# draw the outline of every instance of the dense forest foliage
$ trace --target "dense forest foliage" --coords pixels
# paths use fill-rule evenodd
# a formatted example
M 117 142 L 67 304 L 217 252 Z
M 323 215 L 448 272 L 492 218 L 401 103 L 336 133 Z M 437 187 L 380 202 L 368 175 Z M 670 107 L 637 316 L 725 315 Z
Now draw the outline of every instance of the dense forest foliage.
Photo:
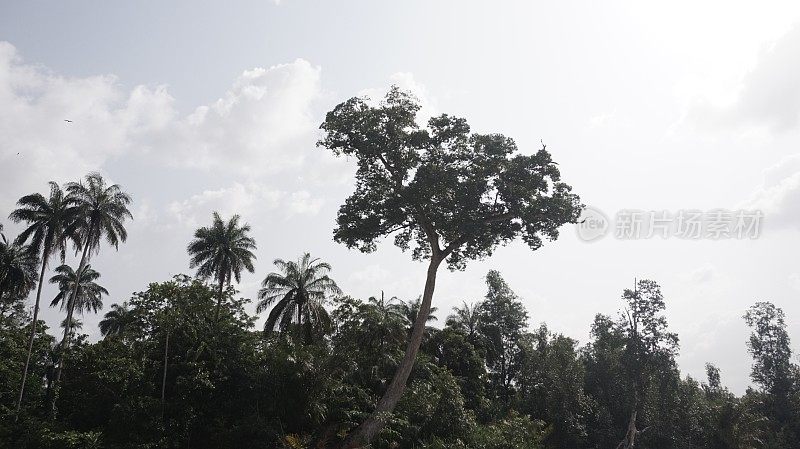
M 226 287 L 220 314 L 216 317 L 217 287 L 187 275 L 152 284 L 122 304 L 114 304 L 100 324 L 105 338 L 93 344 L 78 332 L 69 348 L 55 413 L 46 407 L 47 384 L 52 381 L 55 339 L 40 321 L 27 390 L 19 420 L 14 422 L 14 400 L 19 387 L 31 319 L 19 299 L 3 296 L 0 378 L 3 446 L 28 448 L 331 447 L 368 414 L 392 375 L 403 351 L 418 304 L 378 295 L 363 300 L 343 295 L 331 299 L 329 312 L 308 327 L 288 319 L 274 333 L 255 328 L 254 319 L 243 310 L 248 302 Z M 487 289 L 484 299 L 455 308 L 439 327 L 433 314 L 407 390 L 374 447 L 555 448 L 616 448 L 627 432 L 631 413 L 637 409 L 638 448 L 796 448 L 800 431 L 800 375 L 793 364 L 781 311 L 768 303 L 757 303 L 745 315 L 754 330 L 748 346 L 754 358 L 752 375 L 757 387 L 738 398 L 724 387 L 719 370 L 709 363 L 707 380 L 682 378 L 675 363 L 677 342 L 660 313 L 665 306 L 655 283 L 641 280 L 636 291 L 626 290 L 620 305 L 627 313 L 617 317 L 598 314 L 592 326 L 592 340 L 583 345 L 542 325 L 533 329 L 527 309 L 495 270 L 486 275 Z
M 327 114 L 321 146 L 358 159 L 356 191 L 341 207 L 333 239 L 363 251 L 373 251 L 377 240 L 395 232 L 395 244 L 430 264 L 421 297 L 398 299 L 375 286 L 375 297 L 353 298 L 337 286 L 333 266 L 306 253 L 295 259 L 275 259 L 255 299 L 242 298 L 235 287 L 243 272 L 257 272 L 251 230 L 237 215 L 227 219 L 214 212 L 210 225 L 187 237 L 187 264 L 196 273 L 157 280 L 126 300 L 103 308 L 109 294 L 91 256 L 126 242 L 131 197 L 96 173 L 62 186 L 50 182 L 49 193 L 23 196 L 9 218 L 23 226 L 20 235 L 0 240 L 0 445 L 15 448 L 303 448 L 360 447 L 365 440 L 374 448 L 614 448 L 795 449 L 800 447 L 800 368 L 794 364 L 783 311 L 768 302 L 757 302 L 742 314 L 752 332 L 746 346 L 753 359 L 751 374 L 754 386 L 740 397 L 725 388 L 721 371 L 708 363 L 706 380 L 682 376 L 676 362 L 680 342 L 663 315 L 668 303 L 655 280 L 641 280 L 621 294 L 619 310 L 602 311 L 591 324 L 591 339 L 584 344 L 541 325 L 535 327 L 528 310 L 497 270 L 486 273 L 486 288 L 451 311 L 439 311 L 431 302 L 438 266 L 460 269 L 470 260 L 490 256 L 494 247 L 520 237 L 533 249 L 558 236 L 557 228 L 578 218 L 581 206 L 544 148 L 530 156 L 517 155 L 515 143 L 503 136 L 471 134 L 464 120 L 444 115 L 432 118 L 424 131 L 414 122 L 418 106 L 407 96 L 393 89 L 379 107 L 353 98 Z M 82 316 L 106 311 L 99 326 L 103 338 L 93 343 L 82 331 Z M 61 329 L 50 329 L 39 316 L 43 300 L 64 312 Z M 55 298 L 42 298 L 42 286 L 49 281 L 59 289 Z M 73 248 L 79 261 L 74 267 L 64 263 Z M 259 315 L 265 319 L 263 328 L 255 326 Z

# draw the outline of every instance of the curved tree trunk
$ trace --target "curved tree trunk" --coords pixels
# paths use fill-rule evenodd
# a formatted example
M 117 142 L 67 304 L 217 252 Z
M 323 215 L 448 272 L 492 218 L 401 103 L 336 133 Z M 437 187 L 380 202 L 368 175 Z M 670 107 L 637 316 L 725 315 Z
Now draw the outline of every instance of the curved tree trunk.
M 25 389 L 32 352 L 32 348 L 34 342 L 38 317 L 43 280 L 47 264 L 47 252 L 45 251 L 43 255 L 42 267 L 41 270 L 37 289 L 37 293 L 32 322 L 25 365 L 24 364 L 22 379 L 15 411 L 15 422 L 18 420 Z
M 373 414 L 354 430 L 342 444 L 342 448 L 349 449 L 361 448 L 368 445 L 385 424 L 386 414 L 391 413 L 399 400 L 406 386 L 407 380 L 411 372 L 420 346 L 422 341 L 428 317 L 430 312 L 435 285 L 437 271 L 442 259 L 441 257 L 432 257 L 429 264 L 425 286 L 421 304 L 413 328 L 410 340 L 403 358 L 389 386 L 383 396 L 379 401 Z

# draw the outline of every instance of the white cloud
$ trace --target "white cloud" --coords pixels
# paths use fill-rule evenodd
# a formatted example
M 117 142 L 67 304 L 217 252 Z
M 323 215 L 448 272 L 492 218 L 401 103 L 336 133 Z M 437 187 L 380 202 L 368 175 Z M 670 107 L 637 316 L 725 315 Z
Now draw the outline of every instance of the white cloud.
M 377 264 L 371 264 L 355 271 L 349 276 L 349 280 L 362 284 L 369 285 L 376 285 L 388 279 L 389 275 L 389 271 Z
M 311 111 L 312 104 L 320 95 L 320 70 L 301 58 L 292 63 L 244 71 L 224 97 L 209 105 L 200 106 L 190 115 L 167 126 L 150 136 L 153 146 L 168 149 L 169 161 L 177 165 L 209 169 L 221 169 L 251 175 L 277 172 L 299 167 L 303 162 L 305 151 L 314 148 L 317 123 Z
M 151 108 L 146 105 L 154 96 L 145 97 L 137 93 L 135 100 L 126 101 L 113 76 L 95 76 L 83 78 L 68 78 L 54 75 L 42 68 L 22 64 L 13 45 L 0 41 L 0 164 L 4 169 L 0 184 L 0 204 L 5 204 L 14 199 L 4 196 L 38 187 L 47 179 L 62 181 L 68 178 L 76 178 L 88 171 L 99 168 L 106 160 L 120 154 L 130 146 L 129 129 L 149 120 L 145 115 L 151 113 Z
M 217 211 L 225 218 L 235 214 L 242 215 L 244 219 L 252 218 L 256 211 L 271 210 L 277 208 L 284 194 L 279 191 L 274 190 L 252 183 L 247 185 L 237 182 L 231 186 L 214 190 L 206 190 L 185 200 L 171 203 L 167 208 L 177 222 L 191 228 L 195 228 L 202 224 L 209 222 L 212 212 Z
M 763 49 L 760 54 L 756 66 L 743 77 L 737 91 L 729 98 L 722 101 L 703 96 L 696 97 L 686 116 L 691 125 L 713 128 L 717 127 L 744 126 L 748 128 L 763 128 L 773 131 L 786 131 L 795 128 L 800 122 L 800 85 L 796 81 L 800 75 L 800 25 L 796 25 L 781 38 Z
M 609 111 L 600 113 L 589 118 L 587 127 L 591 130 L 603 130 L 615 132 L 629 132 L 628 130 L 633 126 L 630 118 L 621 114 L 615 109 Z
M 311 109 L 320 92 L 320 69 L 301 59 L 267 68 L 256 68 L 243 72 L 224 96 L 211 104 L 197 107 L 192 113 L 182 117 L 175 108 L 174 100 L 165 86 L 136 86 L 128 92 L 110 75 L 70 78 L 54 74 L 43 67 L 23 63 L 12 44 L 0 41 L 0 163 L 4 168 L 4 175 L 0 180 L 0 204 L 10 204 L 19 193 L 39 189 L 44 180 L 62 181 L 77 178 L 91 170 L 99 170 L 114 157 L 141 156 L 177 166 L 242 175 L 249 177 L 295 169 L 301 166 L 307 151 L 314 150 L 317 123 Z
M 764 225 L 773 228 L 789 227 L 800 228 L 800 155 L 793 155 L 764 171 L 764 183 L 743 203 L 742 208 L 760 210 L 764 215 Z
M 188 228 L 195 228 L 209 222 L 211 214 L 215 211 L 219 212 L 224 219 L 235 214 L 241 215 L 245 221 L 254 221 L 266 212 L 281 208 L 287 211 L 284 215 L 288 217 L 294 215 L 316 215 L 323 204 L 323 200 L 304 190 L 289 192 L 273 189 L 255 182 L 246 183 L 234 182 L 231 186 L 213 190 L 206 190 L 185 200 L 170 203 L 167 208 L 174 221 Z
M 300 190 L 292 193 L 289 199 L 289 208 L 292 213 L 300 215 L 314 215 L 318 213 L 321 207 L 324 202 L 322 198 L 314 198 L 309 192 L 304 190 Z
M 713 280 L 717 275 L 717 270 L 712 264 L 706 264 L 698 268 L 693 271 L 688 275 L 687 280 L 694 284 L 700 284 L 707 283 Z
M 596 128 L 602 127 L 606 125 L 615 118 L 616 114 L 616 109 L 615 111 L 604 113 L 599 114 L 590 118 L 589 121 L 589 127 L 593 129 Z
M 791 288 L 796 291 L 800 291 L 800 274 L 796 273 L 791 273 L 788 277 L 788 283 Z

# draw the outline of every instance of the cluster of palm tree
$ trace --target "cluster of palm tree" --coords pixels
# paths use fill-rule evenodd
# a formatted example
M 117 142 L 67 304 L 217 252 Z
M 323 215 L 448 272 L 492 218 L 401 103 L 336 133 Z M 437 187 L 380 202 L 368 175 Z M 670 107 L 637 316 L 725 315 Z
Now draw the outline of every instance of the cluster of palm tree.
M 314 337 L 314 330 L 325 331 L 331 327 L 331 319 L 325 306 L 328 299 L 343 292 L 329 275 L 331 265 L 305 252 L 296 262 L 279 259 L 272 261 L 279 271 L 269 273 L 261 283 L 256 310 L 259 314 L 270 309 L 264 325 L 265 332 L 286 332 L 296 326 L 302 330 L 304 344 L 311 344 Z M 214 280 L 218 290 L 216 313 L 217 320 L 225 297 L 224 287 L 231 284 L 232 279 L 240 282 L 242 270 L 254 273 L 256 241 L 247 234 L 252 230 L 248 224 L 241 224 L 241 216 L 235 215 L 225 222 L 218 212 L 213 212 L 211 226 L 198 228 L 187 248 L 190 257 L 190 267 L 197 268 L 196 277 Z M 392 320 L 410 325 L 415 320 L 421 305 L 421 297 L 409 302 L 400 301 L 397 297 L 386 299 L 382 293 L 380 300 L 374 297 L 369 299 L 387 322 Z M 101 324 L 102 335 L 118 335 L 131 318 L 128 309 L 124 306 L 114 305 Z M 426 322 L 436 321 L 436 307 L 431 307 Z
M 27 225 L 11 243 L 0 231 L 0 303 L 6 298 L 22 298 L 36 287 L 36 293 L 29 333 L 28 349 L 17 402 L 17 415 L 22 405 L 39 315 L 43 284 L 50 261 L 55 255 L 60 262 L 49 281 L 58 286 L 58 293 L 50 302 L 51 307 L 59 306 L 66 316 L 62 323 L 63 335 L 58 346 L 48 392 L 49 406 L 54 408 L 66 350 L 80 322 L 75 315 L 102 310 L 102 298 L 109 292 L 97 282 L 101 275 L 89 264 L 92 256 L 98 253 L 104 240 L 116 249 L 128 237 L 124 222 L 133 217 L 128 207 L 132 199 L 117 184 L 109 185 L 100 174 L 92 173 L 79 182 L 69 182 L 62 188 L 58 183 L 49 182 L 49 196 L 36 193 L 22 197 L 9 217 L 13 221 Z M 274 260 L 279 272 L 269 273 L 263 281 L 258 296 L 257 312 L 261 313 L 271 307 L 265 326 L 265 331 L 286 331 L 294 325 L 302 329 L 304 343 L 311 343 L 314 329 L 323 329 L 330 325 L 330 319 L 324 305 L 329 296 L 342 294 L 340 288 L 328 275 L 330 265 L 306 253 L 296 261 Z M 226 221 L 214 211 L 211 226 L 198 228 L 187 248 L 191 268 L 196 268 L 198 278 L 214 280 L 218 293 L 215 315 L 218 321 L 225 297 L 224 289 L 234 281 L 241 282 L 242 271 L 254 272 L 256 241 L 249 235 L 251 228 L 237 214 Z M 134 320 L 126 304 L 114 304 L 99 325 L 104 336 L 121 334 Z M 79 257 L 77 269 L 65 263 L 70 246 Z
M 269 273 L 263 281 L 258 296 L 257 313 L 272 307 L 265 323 L 265 331 L 286 331 L 294 324 L 303 328 L 304 341 L 309 345 L 313 337 L 313 328 L 324 328 L 330 325 L 330 318 L 324 306 L 326 299 L 332 295 L 342 294 L 340 288 L 327 274 L 331 268 L 329 264 L 306 253 L 296 261 L 273 260 L 280 272 Z M 216 283 L 218 290 L 216 314 L 218 320 L 224 297 L 224 287 L 231 284 L 232 278 L 240 283 L 242 270 L 254 273 L 256 241 L 247 234 L 251 231 L 249 224 L 240 224 L 241 216 L 235 215 L 225 222 L 218 213 L 213 212 L 211 226 L 198 228 L 187 248 L 190 258 L 190 268 L 197 268 L 197 277 L 211 279 Z M 115 315 L 119 315 L 120 310 L 115 310 L 106 315 L 108 332 L 115 328 Z
M 8 217 L 13 221 L 27 225 L 11 244 L 3 236 L 0 250 L 0 300 L 5 295 L 23 297 L 36 287 L 36 296 L 30 328 L 27 354 L 16 406 L 17 416 L 22 405 L 39 314 L 44 277 L 52 257 L 57 256 L 61 262 L 50 281 L 58 286 L 59 291 L 50 306 L 59 306 L 66 312 L 63 337 L 59 346 L 51 388 L 57 388 L 64 362 L 64 356 L 75 324 L 79 322 L 74 316 L 74 312 L 97 311 L 102 307 L 102 295 L 108 294 L 107 290 L 96 283 L 100 276 L 89 264 L 91 256 L 98 253 L 103 239 L 115 248 L 127 239 L 124 221 L 133 217 L 128 208 L 131 199 L 117 184 L 108 184 L 100 174 L 90 172 L 82 181 L 68 183 L 62 188 L 57 182 L 49 182 L 49 196 L 36 193 L 24 196 L 17 203 L 17 207 Z M 64 263 L 70 244 L 81 259 L 76 270 Z M 55 397 L 53 393 L 50 406 L 55 407 Z M 36 264 L 41 267 L 37 276 Z

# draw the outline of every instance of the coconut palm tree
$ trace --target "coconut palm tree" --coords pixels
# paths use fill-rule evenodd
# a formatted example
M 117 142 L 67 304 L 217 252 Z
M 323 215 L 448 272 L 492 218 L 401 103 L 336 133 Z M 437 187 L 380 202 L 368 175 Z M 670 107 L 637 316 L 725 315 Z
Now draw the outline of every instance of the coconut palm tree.
M 83 321 L 80 320 L 74 317 L 73 317 L 69 325 L 73 333 L 77 332 L 78 330 L 82 329 L 83 325 Z M 68 325 L 67 324 L 66 318 L 61 321 L 60 327 L 64 328 Z
M 33 346 L 38 318 L 44 275 L 51 256 L 58 254 L 63 265 L 68 242 L 78 243 L 77 225 L 79 216 L 76 201 L 70 196 L 65 194 L 57 183 L 50 181 L 50 193 L 48 199 L 38 193 L 24 196 L 17 203 L 18 207 L 10 215 L 10 219 L 16 222 L 26 222 L 28 226 L 16 239 L 20 242 L 30 241 L 29 245 L 32 250 L 40 254 L 41 265 L 25 364 L 23 370 L 22 380 L 16 407 L 17 417 L 21 407 Z
M 380 314 L 384 322 L 396 321 L 405 322 L 406 318 L 406 311 L 403 302 L 396 296 L 386 299 L 382 290 L 380 298 L 372 297 L 368 298 L 368 302 L 375 306 L 375 307 Z
M 393 340 L 400 344 L 404 341 L 405 336 L 405 329 L 407 325 L 406 311 L 403 302 L 395 296 L 386 299 L 382 290 L 380 298 L 372 297 L 368 298 L 368 304 L 371 305 L 379 316 L 379 325 L 369 337 L 373 342 L 377 342 L 378 353 L 384 355 L 389 356 L 389 354 L 385 354 L 384 347 L 388 340 Z
M 265 332 L 277 329 L 287 330 L 293 322 L 304 326 L 305 344 L 310 344 L 312 339 L 312 323 L 322 326 L 328 326 L 330 319 L 323 305 L 329 296 L 341 294 L 341 290 L 327 274 L 331 270 L 331 266 L 317 258 L 312 259 L 309 253 L 305 253 L 297 262 L 276 259 L 274 263 L 282 273 L 272 272 L 266 276 L 258 293 L 257 314 L 262 312 L 273 305 L 265 324 Z
M 102 176 L 97 173 L 90 173 L 84 178 L 84 182 L 72 182 L 67 184 L 66 189 L 76 203 L 79 216 L 79 225 L 77 229 L 82 249 L 78 272 L 83 271 L 93 253 L 98 253 L 103 238 L 117 250 L 120 242 L 125 242 L 127 238 L 127 232 L 124 226 L 125 219 L 133 218 L 128 208 L 132 198 L 116 184 L 108 185 Z M 64 337 L 62 341 L 62 348 L 66 347 L 68 342 L 69 329 L 65 329 Z M 74 284 L 70 297 L 74 298 L 77 294 L 78 284 Z M 72 316 L 73 311 L 70 306 L 67 311 L 68 323 Z M 67 305 L 76 304 L 76 301 L 67 301 Z M 60 368 L 55 378 L 60 378 Z
M 422 299 L 420 295 L 416 300 L 407 301 L 403 301 L 401 306 L 408 325 L 412 326 L 415 320 L 420 309 Z M 431 322 L 436 321 L 439 319 L 433 314 L 439 309 L 436 307 L 431 307 L 425 322 Z
M 9 242 L 4 235 L 0 234 L 0 301 L 5 297 L 12 299 L 22 298 L 31 290 L 36 286 L 36 276 L 38 261 L 34 252 L 28 247 L 15 242 Z
M 90 311 L 95 313 L 102 308 L 102 295 L 109 295 L 107 290 L 95 282 L 100 278 L 100 274 L 87 264 L 79 274 L 66 264 L 55 268 L 56 275 L 50 279 L 50 283 L 58 284 L 59 292 L 51 302 L 50 307 L 60 306 L 62 310 L 77 312 L 82 315 Z M 71 325 L 73 317 L 69 315 L 64 322 Z M 75 297 L 71 298 L 72 291 L 77 291 Z M 71 305 L 68 298 L 73 299 Z
M 400 304 L 405 318 L 406 325 L 409 335 L 410 335 L 413 330 L 414 323 L 416 319 L 420 309 L 422 301 L 422 297 L 418 296 L 416 300 L 404 301 Z M 426 319 L 426 323 L 431 323 L 439 319 L 433 314 L 439 309 L 436 307 L 431 305 Z M 428 339 L 434 330 L 434 328 L 426 324 L 424 331 L 424 338 Z
M 237 282 L 241 282 L 241 273 L 244 268 L 250 273 L 254 272 L 253 260 L 257 257 L 252 253 L 256 248 L 256 241 L 247 235 L 252 230 L 248 224 L 239 225 L 240 215 L 234 215 L 227 223 L 223 221 L 218 212 L 214 212 L 212 226 L 200 228 L 195 231 L 194 238 L 188 246 L 187 250 L 191 257 L 190 268 L 197 268 L 197 276 L 205 279 L 212 278 L 218 283 L 218 295 L 215 316 L 218 320 L 223 296 L 223 288 L 227 282 L 229 286 L 233 277 Z
M 132 198 L 116 184 L 108 185 L 102 176 L 97 173 L 90 173 L 80 182 L 71 182 L 66 185 L 67 192 L 76 204 L 78 211 L 78 224 L 76 228 L 80 242 L 81 256 L 77 273 L 81 273 L 87 265 L 92 254 L 98 253 L 103 239 L 117 250 L 120 242 L 125 242 L 127 238 L 127 232 L 124 226 L 125 219 L 134 218 L 128 208 Z M 60 346 L 59 362 L 55 372 L 53 386 L 58 386 L 63 366 L 63 351 L 68 346 L 71 333 L 67 325 Z M 73 300 L 77 296 L 80 283 L 74 283 L 72 291 L 67 302 L 67 323 L 71 322 L 73 307 L 78 301 Z M 55 396 L 50 397 L 52 411 L 55 406 Z
M 474 344 L 477 342 L 478 328 L 480 320 L 480 315 L 479 311 L 481 303 L 480 302 L 469 304 L 464 300 L 461 307 L 454 307 L 453 311 L 454 313 L 447 318 L 446 324 L 451 327 L 462 331 L 467 336 L 467 340 Z
M 101 333 L 104 337 L 116 336 L 124 334 L 135 322 L 135 317 L 133 312 L 129 307 L 128 303 L 125 302 L 121 305 L 117 304 L 113 304 L 110 311 L 105 314 L 103 319 L 100 321 L 99 326 Z

